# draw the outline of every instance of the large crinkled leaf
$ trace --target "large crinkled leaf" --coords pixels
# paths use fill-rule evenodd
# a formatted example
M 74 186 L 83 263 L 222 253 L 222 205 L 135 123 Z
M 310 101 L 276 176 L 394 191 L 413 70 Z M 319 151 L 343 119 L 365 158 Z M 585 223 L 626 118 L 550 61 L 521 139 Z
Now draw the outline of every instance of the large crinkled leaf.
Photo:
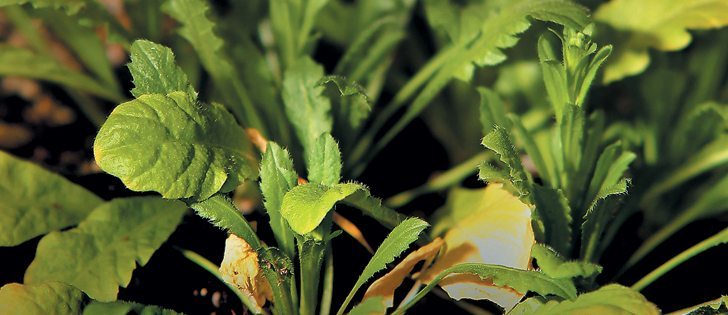
M 329 186 L 331 185 L 338 184 L 341 176 L 341 170 L 342 166 L 341 155 L 337 141 L 328 133 L 324 133 L 316 140 L 312 147 L 306 150 L 306 161 L 308 172 L 308 180 L 312 182 Z
M 0 76 L 18 76 L 47 81 L 71 88 L 90 93 L 114 101 L 122 101 L 126 98 L 117 92 L 106 87 L 93 78 L 82 73 L 65 67 L 51 57 L 34 53 L 28 49 L 2 45 L 0 48 Z
M 540 244 L 535 244 L 532 249 L 531 255 L 535 258 L 540 270 L 545 274 L 551 277 L 556 278 L 590 277 L 598 275 L 602 270 L 601 266 L 587 262 L 579 261 L 568 261 L 562 257 L 552 249 L 547 246 Z
M 187 92 L 193 99 L 196 93 L 190 84 L 185 73 L 175 64 L 175 57 L 171 49 L 159 44 L 145 40 L 136 40 L 131 47 L 131 61 L 128 65 L 135 86 L 131 91 L 135 98 L 145 94 L 166 94 L 177 91 Z
M 296 185 L 298 177 L 293 165 L 293 162 L 287 150 L 282 148 L 277 144 L 273 142 L 268 142 L 266 151 L 263 155 L 261 162 L 260 177 L 260 188 L 265 199 L 264 202 L 265 208 L 270 218 L 270 225 L 279 247 L 283 249 L 285 253 L 292 257 L 295 257 L 295 246 L 294 235 L 285 220 L 281 215 L 281 210 L 283 199 L 286 193 Z
M 120 178 L 128 188 L 137 191 L 155 191 L 170 199 L 185 198 L 204 200 L 219 191 L 228 192 L 245 179 L 257 177 L 257 168 L 251 154 L 252 149 L 243 129 L 237 125 L 234 118 L 219 104 L 204 105 L 193 100 L 192 96 L 183 92 L 172 92 L 167 95 L 155 94 L 143 95 L 137 99 L 120 105 L 113 111 L 97 135 L 94 145 L 94 153 L 99 166 L 105 171 Z
M 80 314 L 85 298 L 83 292 L 69 285 L 59 282 L 46 282 L 35 284 L 26 284 L 12 283 L 6 284 L 0 288 L 0 314 Z
M 93 301 L 83 309 L 83 315 L 125 315 L 132 314 L 155 315 L 172 315 L 183 314 L 172 310 L 163 308 L 155 305 L 145 305 L 137 303 L 121 301 L 111 302 L 103 302 Z
M 314 230 L 323 220 L 336 203 L 344 199 L 358 190 L 363 189 L 362 185 L 354 183 L 344 183 L 331 186 L 327 186 L 315 183 L 310 183 L 294 187 L 284 196 L 281 208 L 281 215 L 286 219 L 292 230 L 301 235 L 308 233 Z
M 555 301 L 551 301 L 533 311 L 532 315 L 540 315 L 585 314 L 638 314 L 645 315 L 660 314 L 659 309 L 653 304 L 648 301 L 638 292 L 626 287 L 616 284 L 609 284 L 595 291 L 583 294 L 579 296 L 574 300 L 566 300 L 559 302 Z
M 438 237 L 429 244 L 422 247 L 413 252 L 408 255 L 390 271 L 386 274 L 372 283 L 367 290 L 363 298 L 365 301 L 370 299 L 381 298 L 381 303 L 388 307 L 392 307 L 395 290 L 401 285 L 404 280 L 412 271 L 417 264 L 424 261 L 422 269 L 428 268 L 434 259 L 443 247 L 445 243 L 442 239 Z
M 421 279 L 425 282 L 431 282 L 439 274 L 448 268 L 463 263 L 484 263 L 505 266 L 525 270 L 530 268 L 531 248 L 535 242 L 531 221 L 531 211 L 530 207 L 508 192 L 499 184 L 490 184 L 486 188 L 473 190 L 457 188 L 453 189 L 448 197 L 448 205 L 440 211 L 439 219 L 438 230 L 445 230 L 443 237 L 447 245 L 447 249 L 429 270 L 424 273 Z M 509 310 L 523 297 L 524 291 L 515 292 L 509 289 L 496 286 L 489 280 L 484 281 L 471 274 L 460 274 L 447 277 L 439 284 L 452 298 L 487 299 L 493 301 Z
M 272 300 L 272 294 L 270 285 L 260 269 L 257 252 L 243 239 L 234 235 L 230 235 L 225 242 L 225 253 L 219 270 L 222 279 L 239 290 L 248 301 L 245 305 L 253 307 L 251 311 L 255 314 L 262 314 L 262 308 L 268 300 Z
M 78 288 L 94 299 L 101 301 L 112 301 L 116 299 L 119 286 L 127 286 L 137 263 L 142 266 L 146 264 L 154 253 L 176 228 L 187 208 L 182 202 L 164 200 L 157 197 L 137 197 L 113 200 L 98 207 L 77 227 L 67 231 L 50 233 L 39 242 L 35 258 L 26 271 L 24 281 L 28 284 L 35 284 L 50 281 L 60 281 Z
M 392 230 L 382 243 L 377 249 L 375 253 L 362 272 L 337 313 L 342 315 L 348 304 L 361 286 L 379 271 L 386 268 L 388 264 L 392 262 L 414 242 L 419 238 L 419 234 L 427 228 L 429 224 L 421 219 L 413 218 L 408 218 Z
M 18 159 L 0 150 L 0 214 L 0 246 L 15 246 L 34 237 L 79 223 L 96 207 L 104 201 L 92 193 L 60 176 L 32 163 Z
M 664 51 L 674 51 L 682 49 L 690 43 L 691 36 L 688 30 L 698 30 L 724 27 L 728 22 L 728 3 L 723 0 L 613 0 L 600 6 L 595 13 L 596 20 L 607 24 L 620 31 L 628 32 L 629 36 L 625 44 L 616 45 L 617 50 L 615 55 L 605 68 L 604 81 L 609 82 L 640 73 L 646 69 L 649 63 L 648 49 L 653 48 Z
M 282 94 L 286 113 L 294 128 L 296 134 L 305 151 L 312 148 L 317 138 L 321 135 L 332 130 L 331 105 L 329 99 L 322 95 L 324 88 L 319 83 L 324 75 L 324 68 L 308 57 L 300 59 L 293 67 L 286 70 L 283 81 Z

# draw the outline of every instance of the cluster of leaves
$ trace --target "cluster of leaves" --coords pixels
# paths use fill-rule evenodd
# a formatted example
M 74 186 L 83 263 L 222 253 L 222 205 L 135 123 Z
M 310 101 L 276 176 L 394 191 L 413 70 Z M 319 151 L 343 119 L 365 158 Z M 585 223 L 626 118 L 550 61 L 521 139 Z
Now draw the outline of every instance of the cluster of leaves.
M 640 80 L 644 104 L 633 120 L 615 119 L 586 101 L 594 82 L 611 82 L 646 71 L 650 48 L 672 52 L 690 44 L 690 29 L 718 28 L 728 23 L 725 0 L 663 1 L 613 0 L 597 8 L 592 22 L 586 8 L 566 0 L 468 1 L 425 0 L 420 7 L 412 0 L 382 1 L 287 0 L 249 1 L 218 17 L 203 0 L 154 0 L 125 2 L 133 28 L 123 25 L 96 1 L 0 0 L 4 12 L 29 41 L 29 47 L 0 46 L 0 75 L 28 77 L 61 85 L 100 128 L 93 147 L 97 165 L 135 191 L 158 193 L 161 197 L 121 198 L 107 201 L 57 175 L 2 152 L 0 158 L 1 188 L 0 246 L 13 246 L 45 233 L 22 284 L 7 284 L 0 289 L 1 313 L 172 313 L 157 307 L 117 301 L 118 286 L 126 287 L 137 264 L 143 266 L 180 223 L 187 208 L 231 234 L 221 270 L 205 267 L 229 284 L 249 310 L 257 314 L 329 314 L 332 310 L 334 238 L 341 233 L 334 224 L 356 237 L 357 229 L 347 228 L 334 206 L 354 207 L 392 231 L 378 247 L 336 313 L 381 314 L 393 306 L 394 291 L 408 275 L 417 279 L 414 289 L 392 313 L 401 315 L 439 285 L 455 298 L 459 295 L 447 288 L 464 275 L 494 295 L 485 296 L 512 314 L 554 314 L 596 312 L 655 314 L 660 310 L 637 292 L 676 265 L 709 248 L 728 242 L 727 229 L 674 257 L 630 288 L 617 284 L 597 285 L 598 261 L 626 218 L 642 210 L 651 224 L 669 223 L 642 246 L 624 268 L 629 267 L 682 227 L 695 220 L 725 213 L 728 188 L 725 97 L 726 40 L 701 44 L 682 65 L 659 59 Z M 382 202 L 362 184 L 341 179 L 358 177 L 372 158 L 421 113 L 454 161 L 463 163 L 411 193 Z M 424 193 L 450 188 L 475 171 L 473 160 L 483 161 L 478 174 L 489 186 L 474 192 L 453 186 L 446 206 L 435 214 L 432 234 L 423 234 L 429 223 L 402 215 L 386 205 L 401 205 Z M 276 246 L 266 245 L 228 196 L 244 183 L 258 183 Z M 505 49 L 513 47 L 536 20 L 565 29 L 538 37 L 536 55 L 517 56 L 516 61 L 494 68 L 506 60 Z M 30 18 L 40 18 L 80 60 L 82 71 L 55 60 Z M 104 49 L 109 42 L 123 46 L 132 57 L 128 66 L 134 85 L 128 102 Z M 417 51 L 417 40 L 407 38 L 409 19 L 422 8 L 437 50 L 429 59 Z M 321 37 L 343 48 L 343 54 L 329 75 L 312 56 Z M 361 287 L 416 243 L 422 246 L 371 285 L 359 304 L 348 309 Z M 486 244 L 477 260 L 450 262 L 454 245 Z M 414 76 L 394 62 L 398 46 L 407 39 L 411 47 Z M 505 264 L 482 253 L 505 245 L 515 258 Z M 371 117 L 372 107 L 390 85 L 396 85 L 393 98 Z M 97 99 L 120 103 L 107 118 Z M 189 252 L 184 255 L 204 266 L 212 264 Z M 409 274 L 420 261 L 426 261 L 419 276 Z M 718 302 L 697 311 L 719 310 L 726 306 Z M 162 28 L 165 18 L 177 22 L 173 30 Z M 496 298 L 505 291 L 515 299 L 512 303 Z M 592 38 L 615 43 L 599 48 Z M 663 209 L 686 209 L 676 215 Z M 481 137 L 485 152 L 473 140 Z M 472 88 L 490 82 L 493 88 Z M 637 15 L 649 11 L 652 19 Z

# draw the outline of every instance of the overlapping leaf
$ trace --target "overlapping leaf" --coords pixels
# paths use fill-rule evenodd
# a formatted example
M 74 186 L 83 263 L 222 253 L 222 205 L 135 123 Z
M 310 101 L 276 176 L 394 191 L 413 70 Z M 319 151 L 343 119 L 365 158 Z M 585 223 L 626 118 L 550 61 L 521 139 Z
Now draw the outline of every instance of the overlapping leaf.
M 39 243 L 35 258 L 28 268 L 24 278 L 25 284 L 39 284 L 49 281 L 59 281 L 77 287 L 92 298 L 101 301 L 112 301 L 116 299 L 119 286 L 127 286 L 137 263 L 143 266 L 148 262 L 154 252 L 169 236 L 176 228 L 187 207 L 179 201 L 169 201 L 154 197 L 138 197 L 125 199 L 117 199 L 104 204 L 95 209 L 78 227 L 64 232 L 53 232 L 44 237 Z
M 79 223 L 95 208 L 103 202 L 99 197 L 62 177 L 32 163 L 18 159 L 0 150 L 0 201 L 0 246 L 12 246 L 17 245 L 34 237 L 54 230 L 58 230 Z
M 205 105 L 196 102 L 192 95 L 182 92 L 172 92 L 167 95 L 157 94 L 142 95 L 138 99 L 119 105 L 112 113 L 97 135 L 94 145 L 94 153 L 99 166 L 107 172 L 120 178 L 128 188 L 138 191 L 156 191 L 166 198 L 189 198 L 204 200 L 219 191 L 230 191 L 244 180 L 257 177 L 257 168 L 251 154 L 252 149 L 243 130 L 223 107 L 217 104 Z

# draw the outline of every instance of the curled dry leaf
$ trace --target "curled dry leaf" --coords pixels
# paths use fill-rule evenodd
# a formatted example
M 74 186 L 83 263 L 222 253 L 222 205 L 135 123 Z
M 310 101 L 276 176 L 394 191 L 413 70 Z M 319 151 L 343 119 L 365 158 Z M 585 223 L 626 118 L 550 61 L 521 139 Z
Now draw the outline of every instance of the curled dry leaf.
M 460 206 L 471 205 L 472 209 L 449 209 L 444 219 L 452 220 L 443 238 L 448 248 L 432 266 L 421 275 L 422 282 L 428 282 L 445 269 L 461 263 L 482 263 L 499 265 L 522 269 L 530 269 L 530 253 L 535 240 L 531 224 L 531 208 L 504 189 L 501 184 L 489 184 L 487 188 L 475 190 L 457 189 L 448 198 L 459 198 L 459 202 L 452 203 Z M 498 287 L 488 280 L 481 280 L 477 275 L 463 274 L 454 274 L 444 278 L 439 284 L 453 299 L 486 299 L 497 303 L 507 311 L 514 307 L 526 292 L 518 292 L 510 288 Z
M 373 254 L 374 252 L 372 248 L 367 241 L 364 236 L 361 230 L 352 222 L 338 213 L 333 211 L 333 221 L 344 231 L 351 236 L 365 248 L 369 253 Z
M 233 285 L 239 289 L 248 300 L 246 304 L 258 308 L 251 311 L 257 314 L 262 312 L 262 308 L 266 301 L 272 301 L 272 293 L 270 285 L 264 276 L 258 264 L 258 256 L 255 250 L 243 239 L 235 235 L 230 235 L 226 241 L 224 257 L 219 270 L 222 278 L 226 282 Z
M 445 243 L 442 239 L 438 237 L 428 244 L 411 253 L 407 256 L 396 266 L 389 272 L 371 284 L 364 296 L 364 300 L 374 297 L 382 297 L 384 304 L 388 307 L 392 307 L 394 292 L 402 283 L 407 276 L 412 272 L 412 270 L 419 262 L 424 261 L 423 270 L 429 266 Z

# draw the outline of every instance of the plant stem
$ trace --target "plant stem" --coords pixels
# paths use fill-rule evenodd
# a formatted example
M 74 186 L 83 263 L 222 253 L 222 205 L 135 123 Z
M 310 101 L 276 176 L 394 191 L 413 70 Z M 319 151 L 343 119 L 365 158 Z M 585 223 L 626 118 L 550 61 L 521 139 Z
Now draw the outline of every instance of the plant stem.
M 223 280 L 218 270 L 218 266 L 213 263 L 202 256 L 193 251 L 180 248 L 175 246 L 174 248 L 182 254 L 186 258 L 190 261 L 202 268 L 214 276 L 229 288 L 232 292 L 236 294 L 244 306 L 249 310 L 254 310 L 258 308 L 250 304 L 250 300 L 245 297 L 239 289 L 231 285 Z M 262 314 L 267 315 L 268 313 L 262 308 Z
M 460 183 L 462 180 L 471 175 L 477 170 L 477 166 L 484 160 L 490 159 L 493 156 L 491 152 L 481 152 L 448 170 L 433 177 L 424 184 L 420 186 L 397 194 L 384 201 L 385 205 L 392 208 L 397 208 L 402 207 L 421 195 L 433 192 L 444 190 Z
M 323 284 L 323 292 L 321 298 L 319 315 L 326 315 L 330 314 L 333 291 L 334 278 L 333 253 L 330 243 L 327 249 L 327 253 L 325 262 Z
M 674 257 L 663 264 L 645 276 L 633 285 L 631 288 L 635 290 L 640 291 L 668 272 L 689 259 L 711 248 L 728 242 L 728 228 L 726 228 L 709 238 L 693 246 Z

